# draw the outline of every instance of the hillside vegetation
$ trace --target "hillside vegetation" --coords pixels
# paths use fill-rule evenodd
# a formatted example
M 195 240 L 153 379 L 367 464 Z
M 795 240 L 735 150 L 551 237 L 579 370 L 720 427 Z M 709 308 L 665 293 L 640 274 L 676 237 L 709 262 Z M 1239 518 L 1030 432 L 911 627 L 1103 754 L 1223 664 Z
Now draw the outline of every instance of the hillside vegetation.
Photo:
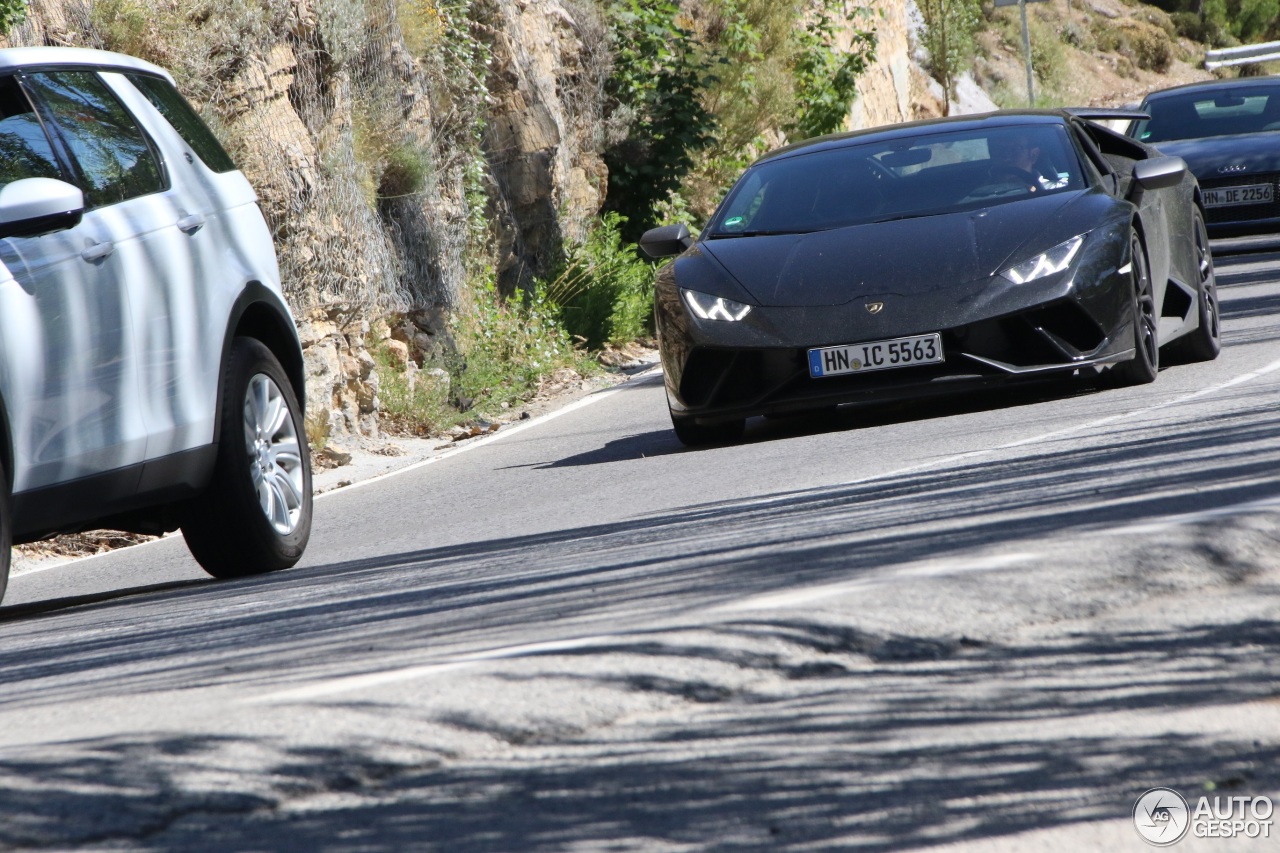
M 859 76 L 875 59 L 883 14 L 847 0 L 35 0 L 0 0 L 0 22 L 11 44 L 69 44 L 123 51 L 166 66 L 219 133 L 260 191 L 309 360 L 308 431 L 317 448 L 337 437 L 374 437 L 389 429 L 428 433 L 530 397 L 556 371 L 590 372 L 603 352 L 649 334 L 651 269 L 630 243 L 657 222 L 685 221 L 697 228 L 733 176 L 755 156 L 782 143 L 844 128 Z M 1200 15 L 1168 0 L 1165 9 L 1117 0 L 1055 0 L 1030 7 L 1039 105 L 1131 100 L 1161 81 L 1196 77 L 1205 44 L 1257 37 L 1270 0 L 1205 0 Z M 944 86 L 970 72 L 1000 106 L 1026 103 L 1018 11 L 972 0 L 921 0 L 915 57 Z M 938 104 L 919 102 L 916 115 L 939 114 Z

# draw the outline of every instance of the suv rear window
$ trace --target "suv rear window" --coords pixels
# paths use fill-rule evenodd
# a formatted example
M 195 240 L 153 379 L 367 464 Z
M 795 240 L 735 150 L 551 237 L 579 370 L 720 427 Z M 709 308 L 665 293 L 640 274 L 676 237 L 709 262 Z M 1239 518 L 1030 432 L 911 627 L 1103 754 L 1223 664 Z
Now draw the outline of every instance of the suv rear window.
M 229 172 L 237 169 L 233 161 L 202 119 L 186 100 L 167 80 L 147 75 L 127 75 L 130 81 L 155 107 L 208 167 L 215 172 Z

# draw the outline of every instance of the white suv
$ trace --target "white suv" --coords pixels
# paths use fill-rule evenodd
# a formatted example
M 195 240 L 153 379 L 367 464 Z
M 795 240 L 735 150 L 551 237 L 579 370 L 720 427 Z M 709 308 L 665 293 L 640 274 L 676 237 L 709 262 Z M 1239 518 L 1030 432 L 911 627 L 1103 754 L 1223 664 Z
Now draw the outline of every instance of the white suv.
M 7 583 L 12 543 L 97 527 L 155 534 L 181 528 L 194 557 L 214 577 L 242 576 L 291 566 L 301 557 L 311 526 L 311 475 L 303 421 L 304 367 L 295 325 L 283 296 L 271 236 L 249 183 L 161 68 L 128 56 L 84 49 L 39 47 L 0 50 L 0 597 Z

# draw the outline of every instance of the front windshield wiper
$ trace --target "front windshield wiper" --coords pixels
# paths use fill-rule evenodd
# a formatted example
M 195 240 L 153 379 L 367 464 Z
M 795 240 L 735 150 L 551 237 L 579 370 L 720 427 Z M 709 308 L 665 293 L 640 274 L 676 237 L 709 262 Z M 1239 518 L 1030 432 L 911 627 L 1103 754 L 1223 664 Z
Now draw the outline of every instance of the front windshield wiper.
M 813 233 L 818 230 L 826 230 L 824 229 L 799 229 L 795 230 L 752 230 L 737 232 L 717 232 L 709 235 L 707 239 L 735 238 L 746 237 L 772 236 L 795 235 Z
M 937 215 L 940 215 L 941 211 L 927 211 L 923 212 L 897 214 L 879 219 L 873 220 L 872 224 L 879 224 L 891 222 L 900 221 Z

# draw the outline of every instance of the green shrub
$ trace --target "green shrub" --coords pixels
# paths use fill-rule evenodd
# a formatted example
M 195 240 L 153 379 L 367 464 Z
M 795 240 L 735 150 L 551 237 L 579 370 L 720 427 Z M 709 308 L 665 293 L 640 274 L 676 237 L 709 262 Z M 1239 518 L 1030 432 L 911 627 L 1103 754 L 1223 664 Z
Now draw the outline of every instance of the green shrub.
M 1105 53 L 1115 53 L 1124 51 L 1127 45 L 1127 41 L 1122 32 L 1111 20 L 1099 16 L 1092 24 L 1092 32 L 1097 51 Z
M 1062 75 L 1067 72 L 1068 64 L 1065 46 L 1051 26 L 1038 18 L 1029 18 L 1032 68 L 1036 78 L 1048 89 L 1055 89 L 1062 83 Z M 1037 97 L 1037 101 L 1043 104 L 1048 98 L 1049 93 L 1044 92 L 1045 97 Z
M 103 37 L 104 45 L 109 49 L 151 60 L 163 61 L 164 57 L 157 55 L 157 48 L 152 10 L 149 5 L 135 0 L 100 0 L 90 7 L 90 21 Z
M 858 76 L 874 58 L 876 41 L 874 32 L 869 29 L 852 28 L 852 20 L 838 12 L 831 0 L 818 4 L 802 34 L 797 32 L 797 40 L 800 47 L 792 66 L 796 99 L 796 121 L 787 129 L 798 138 L 814 137 L 842 130 L 855 96 Z M 838 23 L 850 29 L 852 48 L 848 53 L 837 50 L 835 34 Z M 864 16 L 869 14 L 868 8 L 856 7 L 854 13 Z
M 1162 0 L 1155 4 L 1169 13 L 1179 33 L 1215 48 L 1266 41 L 1280 35 L 1280 0 Z
M 1264 40 L 1274 32 L 1277 19 L 1280 15 L 1280 0 L 1240 0 L 1236 12 L 1231 19 L 1238 37 L 1246 43 Z
M 1139 68 L 1160 73 L 1167 71 L 1173 59 L 1173 52 L 1168 35 L 1160 28 L 1155 25 L 1140 21 L 1131 21 L 1121 27 L 1122 36 L 1127 44 L 1127 51 Z
M 428 153 L 412 143 L 406 141 L 388 151 L 378 187 L 378 195 L 383 198 L 391 198 L 411 195 L 421 192 L 427 183 L 430 172 L 430 158 Z
M 1177 34 L 1192 41 L 1202 44 L 1212 49 L 1226 47 L 1234 41 L 1225 28 L 1218 22 L 1205 18 L 1194 12 L 1187 11 L 1173 13 L 1172 18 Z
M 1088 27 L 1076 21 L 1069 20 L 1062 25 L 1061 34 L 1061 40 L 1066 44 L 1083 51 L 1092 51 L 1095 47 L 1095 41 Z
M 565 331 L 576 339 L 581 339 L 589 350 L 598 350 L 608 343 L 620 344 L 633 341 L 651 334 L 653 302 L 652 286 L 654 265 L 641 258 L 636 245 L 624 242 L 621 234 L 622 218 L 612 213 L 607 215 L 590 230 L 582 243 L 570 246 L 556 276 L 542 288 L 543 295 L 558 308 L 558 315 Z
M 458 422 L 462 415 L 450 403 L 450 382 L 439 379 L 427 370 L 408 371 L 393 360 L 388 341 L 376 341 L 369 349 L 376 363 L 380 417 L 394 430 L 412 434 L 427 435 L 439 433 Z
M 602 156 L 608 168 L 607 207 L 626 218 L 634 240 L 645 227 L 654 207 L 676 190 L 693 165 L 695 154 L 712 142 L 715 118 L 699 103 L 708 71 L 691 31 L 682 25 L 679 5 L 671 0 L 618 0 L 607 7 L 613 35 L 614 67 L 605 87 L 612 104 L 611 117 L 627 116 L 626 137 L 607 147 Z
M 1099 51 L 1117 53 L 1130 60 L 1137 68 L 1162 73 L 1168 70 L 1174 58 L 1174 48 L 1170 37 L 1160 25 L 1139 20 L 1119 22 L 1101 19 L 1095 25 L 1093 32 Z M 1116 70 L 1123 71 L 1123 67 Z
M 438 6 L 431 0 L 395 0 L 395 14 L 406 48 L 416 57 L 425 57 L 432 54 L 446 37 L 447 23 L 444 19 Z
M 926 66 L 931 76 L 945 87 L 948 99 L 953 97 L 956 79 L 965 71 L 972 68 L 976 47 L 975 35 L 983 22 L 979 0 L 922 0 L 918 5 L 924 24 L 922 41 L 928 55 Z
M 503 402 L 516 403 L 531 398 L 538 390 L 544 378 L 565 367 L 582 372 L 590 371 L 586 359 L 574 349 L 569 336 L 560 325 L 557 308 L 540 293 L 528 295 L 519 290 L 511 299 L 502 299 L 490 274 L 482 285 L 470 287 L 470 304 L 461 306 L 451 319 L 452 329 L 459 351 L 448 367 L 452 376 L 452 401 L 462 409 L 493 410 Z
M 0 0 L 0 34 L 7 34 L 11 27 L 25 20 L 27 4 L 26 0 Z

